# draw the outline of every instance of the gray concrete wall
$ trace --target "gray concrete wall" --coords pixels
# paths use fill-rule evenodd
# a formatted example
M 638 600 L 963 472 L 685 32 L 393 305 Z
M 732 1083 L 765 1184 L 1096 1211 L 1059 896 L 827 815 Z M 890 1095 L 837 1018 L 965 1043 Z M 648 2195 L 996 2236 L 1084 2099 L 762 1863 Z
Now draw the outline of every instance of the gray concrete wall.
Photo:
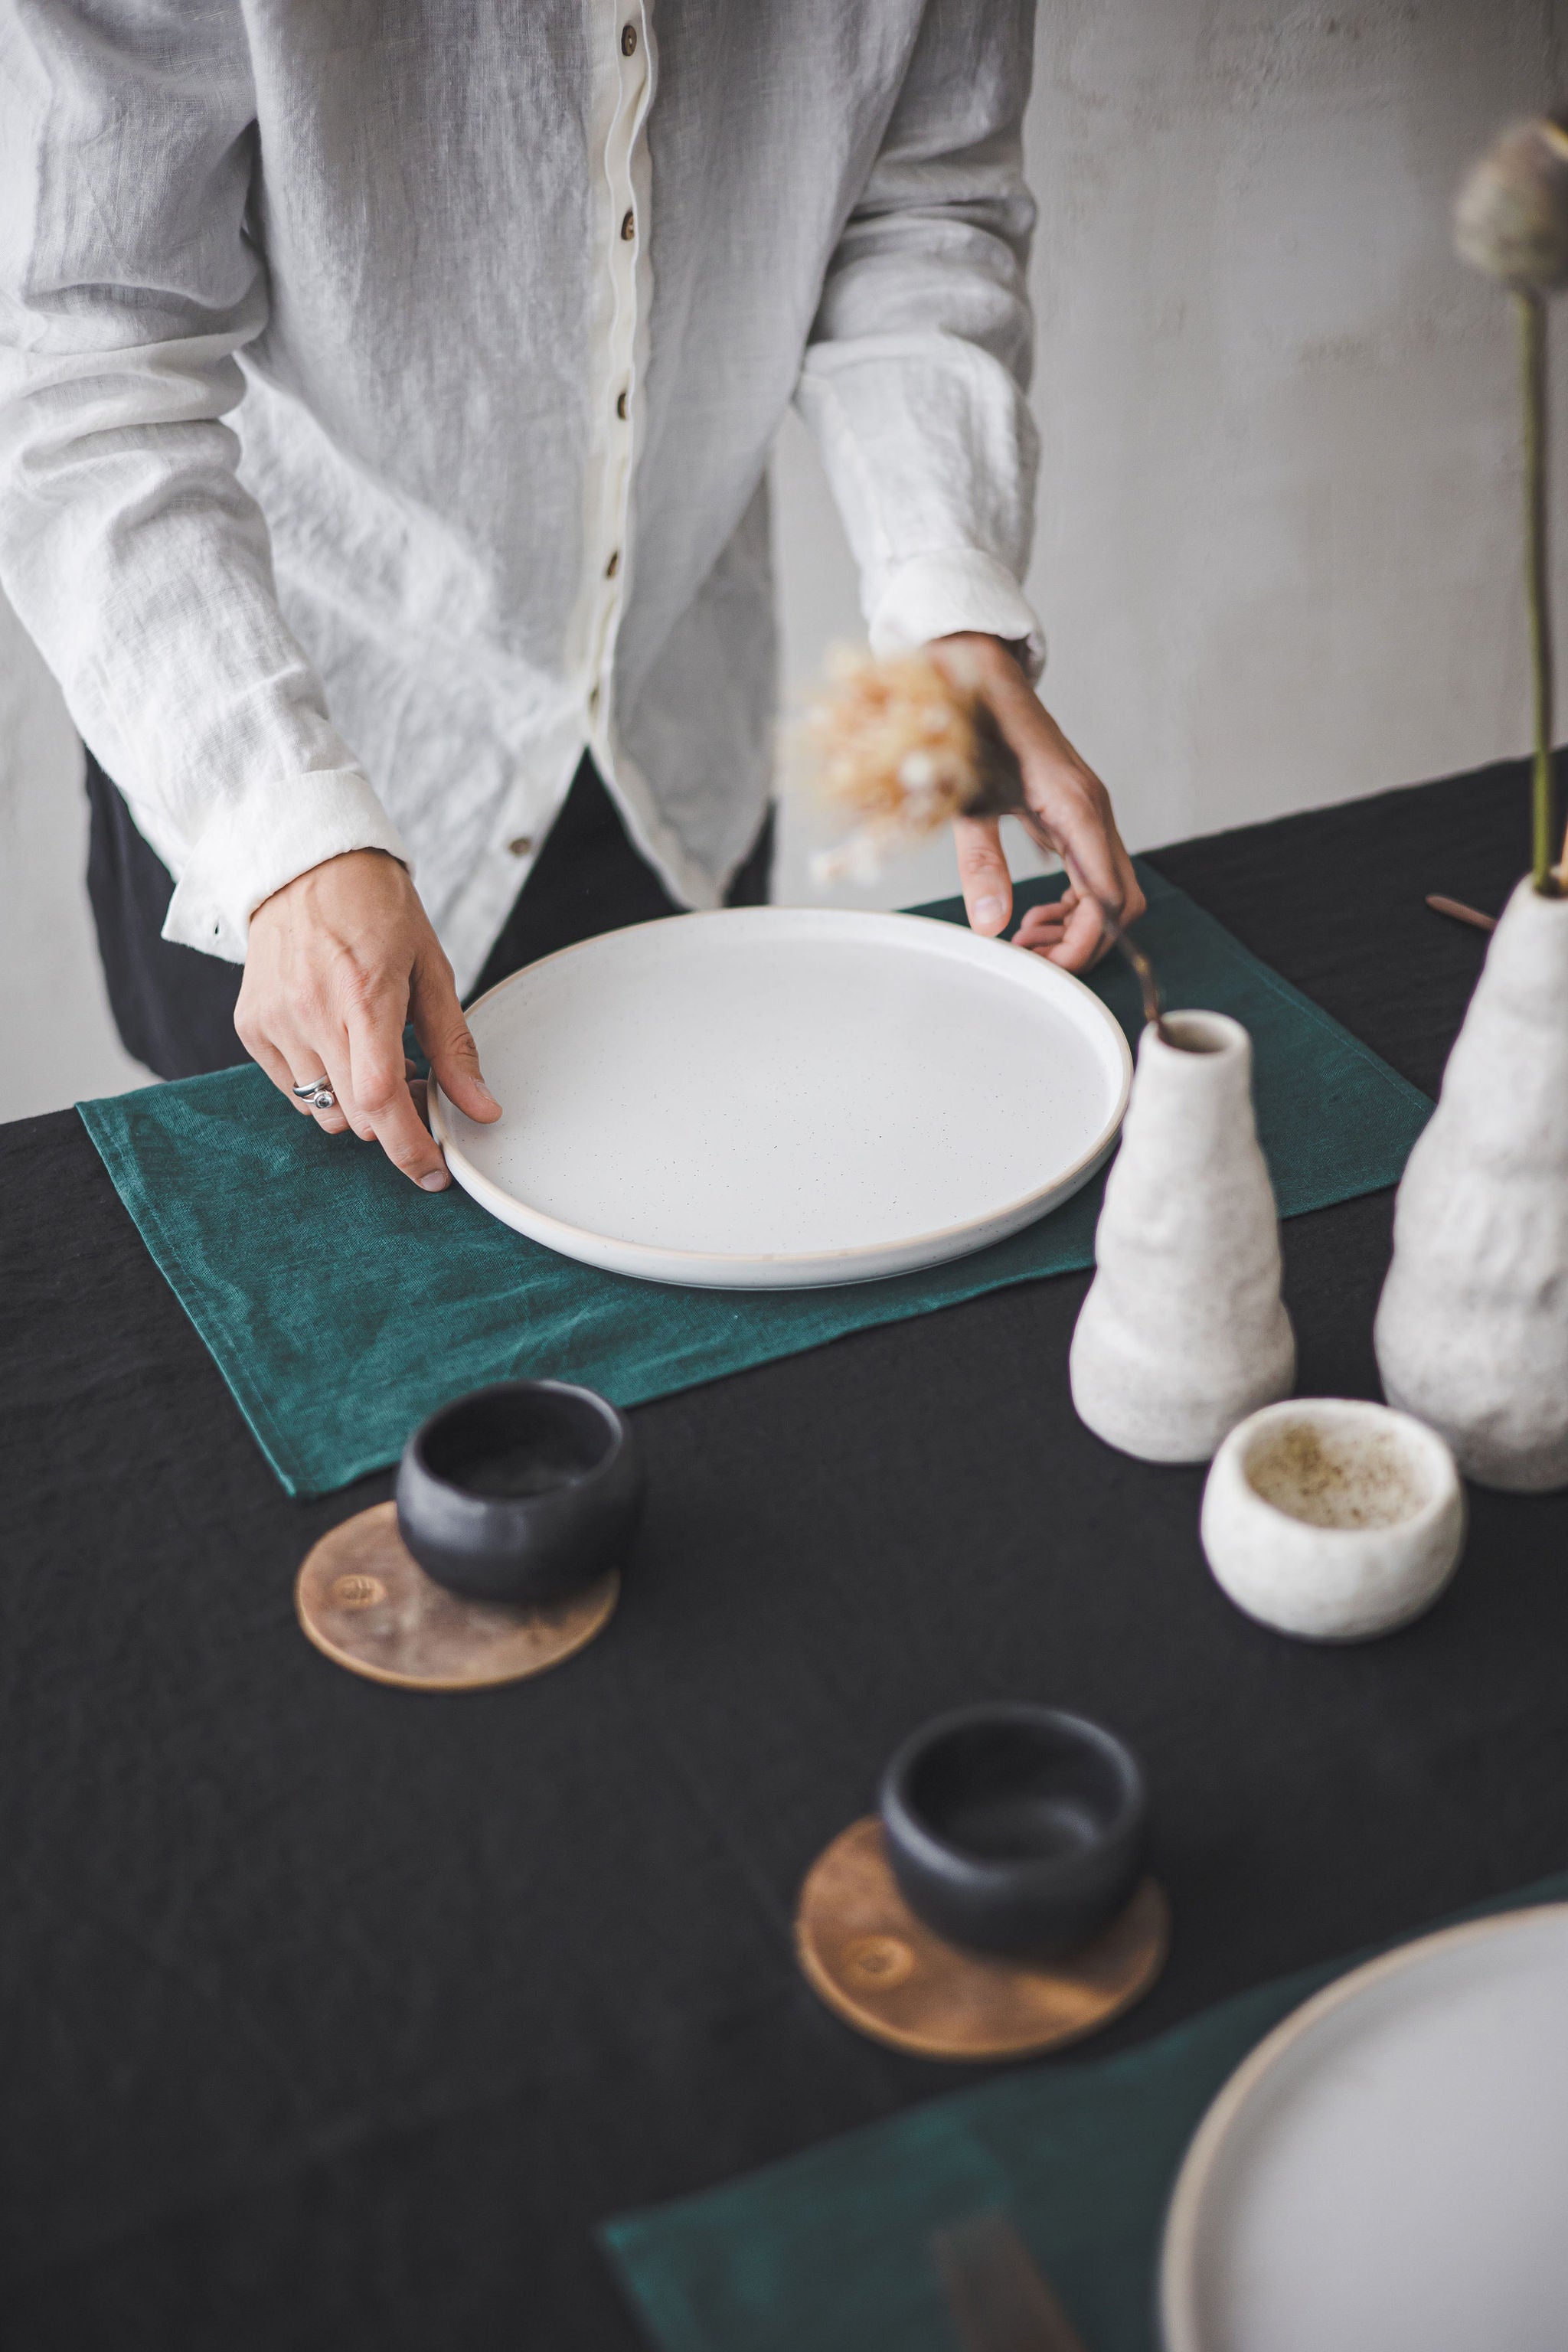
M 1112 788 L 1131 842 L 1142 846 L 1468 765 L 1524 748 L 1527 728 L 1509 305 L 1451 258 L 1447 214 L 1458 173 L 1504 119 L 1547 103 L 1563 86 L 1567 0 L 1046 0 L 1027 144 L 1041 216 L 1035 268 L 1043 483 L 1032 591 L 1051 640 L 1046 698 Z M 108 1032 L 80 887 L 76 754 L 54 691 L 6 615 L 0 628 L 0 981 L 13 1015 L 0 1117 L 134 1080 Z M 792 421 L 774 465 L 786 683 L 797 698 L 831 639 L 859 628 L 847 556 L 810 446 Z M 952 887 L 950 851 L 939 844 L 859 897 L 901 904 Z M 785 827 L 779 895 L 809 898 L 808 840 L 793 816 Z

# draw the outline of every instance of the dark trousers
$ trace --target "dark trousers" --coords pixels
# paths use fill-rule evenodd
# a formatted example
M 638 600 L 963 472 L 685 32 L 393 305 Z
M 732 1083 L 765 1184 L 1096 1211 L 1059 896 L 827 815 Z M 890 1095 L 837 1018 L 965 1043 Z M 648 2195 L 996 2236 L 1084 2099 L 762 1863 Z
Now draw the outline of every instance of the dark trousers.
M 90 808 L 88 883 L 110 1005 L 125 1049 L 163 1078 L 187 1077 L 246 1060 L 233 1026 L 242 968 L 160 937 L 174 887 L 172 877 L 135 826 L 120 791 L 89 752 L 86 782 Z M 471 992 L 477 996 L 519 968 L 588 936 L 682 911 L 628 838 L 620 816 L 589 756 L 584 755 L 567 797 Z M 731 906 L 766 904 L 772 870 L 773 819 L 770 809 L 752 851 L 726 894 Z

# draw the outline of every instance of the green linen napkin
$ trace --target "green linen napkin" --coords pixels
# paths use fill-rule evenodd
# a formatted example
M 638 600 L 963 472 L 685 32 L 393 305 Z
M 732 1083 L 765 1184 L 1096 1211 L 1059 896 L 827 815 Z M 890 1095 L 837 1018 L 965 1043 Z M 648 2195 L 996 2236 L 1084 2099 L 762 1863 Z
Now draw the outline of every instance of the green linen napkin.
M 833 1289 L 733 1293 L 654 1285 L 583 1266 L 500 1225 L 458 1189 L 426 1196 L 351 1135 L 327 1141 L 251 1066 L 78 1106 L 89 1132 L 144 1241 L 213 1355 L 268 1459 L 291 1495 L 325 1493 L 395 1460 L 411 1428 L 445 1400 L 497 1378 L 552 1376 L 585 1383 L 624 1407 L 816 1346 L 857 1328 L 916 1316 L 1004 1286 L 1090 1265 L 1103 1178 L 1044 1219 L 990 1249 L 928 1271 Z M 1254 957 L 1173 885 L 1140 864 L 1150 910 L 1139 929 L 1173 1005 L 1225 1010 L 1252 1031 L 1258 1126 L 1282 1215 L 1325 1206 L 1395 1183 L 1431 1108 L 1429 1100 Z M 1111 958 L 1092 979 L 1134 1040 L 1142 1024 L 1136 987 L 1120 959 Z M 1021 887 L 1019 907 L 1058 893 L 1060 879 Z M 918 911 L 962 922 L 959 900 Z
M 650 2338 L 663 2352 L 858 2352 L 895 2345 L 900 2352 L 953 2352 L 954 2341 L 929 2252 L 932 2230 L 984 2210 L 1006 2209 L 1092 2352 L 1154 2352 L 1156 2268 L 1165 2209 L 1185 2149 L 1209 2104 L 1247 2053 L 1303 2000 L 1370 1953 L 1299 1972 L 1227 2000 L 1144 2045 L 1100 2061 L 1037 2065 L 853 2133 L 719 2189 L 610 2221 L 598 2233 Z M 1468 1917 L 1568 1897 L 1568 1873 L 1476 1907 Z

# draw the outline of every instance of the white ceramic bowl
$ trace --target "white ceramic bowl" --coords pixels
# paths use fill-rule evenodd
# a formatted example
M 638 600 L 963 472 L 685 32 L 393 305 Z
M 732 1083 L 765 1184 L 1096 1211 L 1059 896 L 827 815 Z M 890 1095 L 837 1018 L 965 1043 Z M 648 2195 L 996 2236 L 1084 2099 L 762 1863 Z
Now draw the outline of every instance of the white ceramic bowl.
M 1311 1640 L 1351 1641 L 1385 1633 L 1422 1612 L 1446 1586 L 1460 1557 L 1467 1525 L 1464 1491 L 1447 1446 L 1436 1433 L 1409 1416 L 1368 1402 L 1335 1399 L 1293 1399 L 1256 1412 L 1229 1433 L 1214 1458 L 1204 1496 L 1200 1530 L 1205 1556 L 1221 1589 L 1246 1613 L 1278 1630 Z

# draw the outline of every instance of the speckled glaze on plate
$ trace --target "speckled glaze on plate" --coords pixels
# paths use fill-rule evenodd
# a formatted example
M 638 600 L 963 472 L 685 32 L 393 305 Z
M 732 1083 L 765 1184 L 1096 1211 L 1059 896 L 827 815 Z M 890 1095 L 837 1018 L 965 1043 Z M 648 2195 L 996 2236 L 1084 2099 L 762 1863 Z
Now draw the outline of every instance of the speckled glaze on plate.
M 997 1242 L 1057 1205 L 1088 1181 L 1111 1150 L 1126 1104 L 1132 1062 L 1121 1025 L 1092 992 L 1057 966 L 946 923 L 905 915 L 762 908 L 689 915 L 603 935 L 523 969 L 482 998 L 469 1014 L 487 1078 L 505 1110 L 490 1129 L 470 1122 L 432 1087 L 432 1123 L 456 1180 L 498 1219 L 568 1256 L 622 1274 L 697 1286 L 783 1288 L 865 1280 L 931 1265 Z

